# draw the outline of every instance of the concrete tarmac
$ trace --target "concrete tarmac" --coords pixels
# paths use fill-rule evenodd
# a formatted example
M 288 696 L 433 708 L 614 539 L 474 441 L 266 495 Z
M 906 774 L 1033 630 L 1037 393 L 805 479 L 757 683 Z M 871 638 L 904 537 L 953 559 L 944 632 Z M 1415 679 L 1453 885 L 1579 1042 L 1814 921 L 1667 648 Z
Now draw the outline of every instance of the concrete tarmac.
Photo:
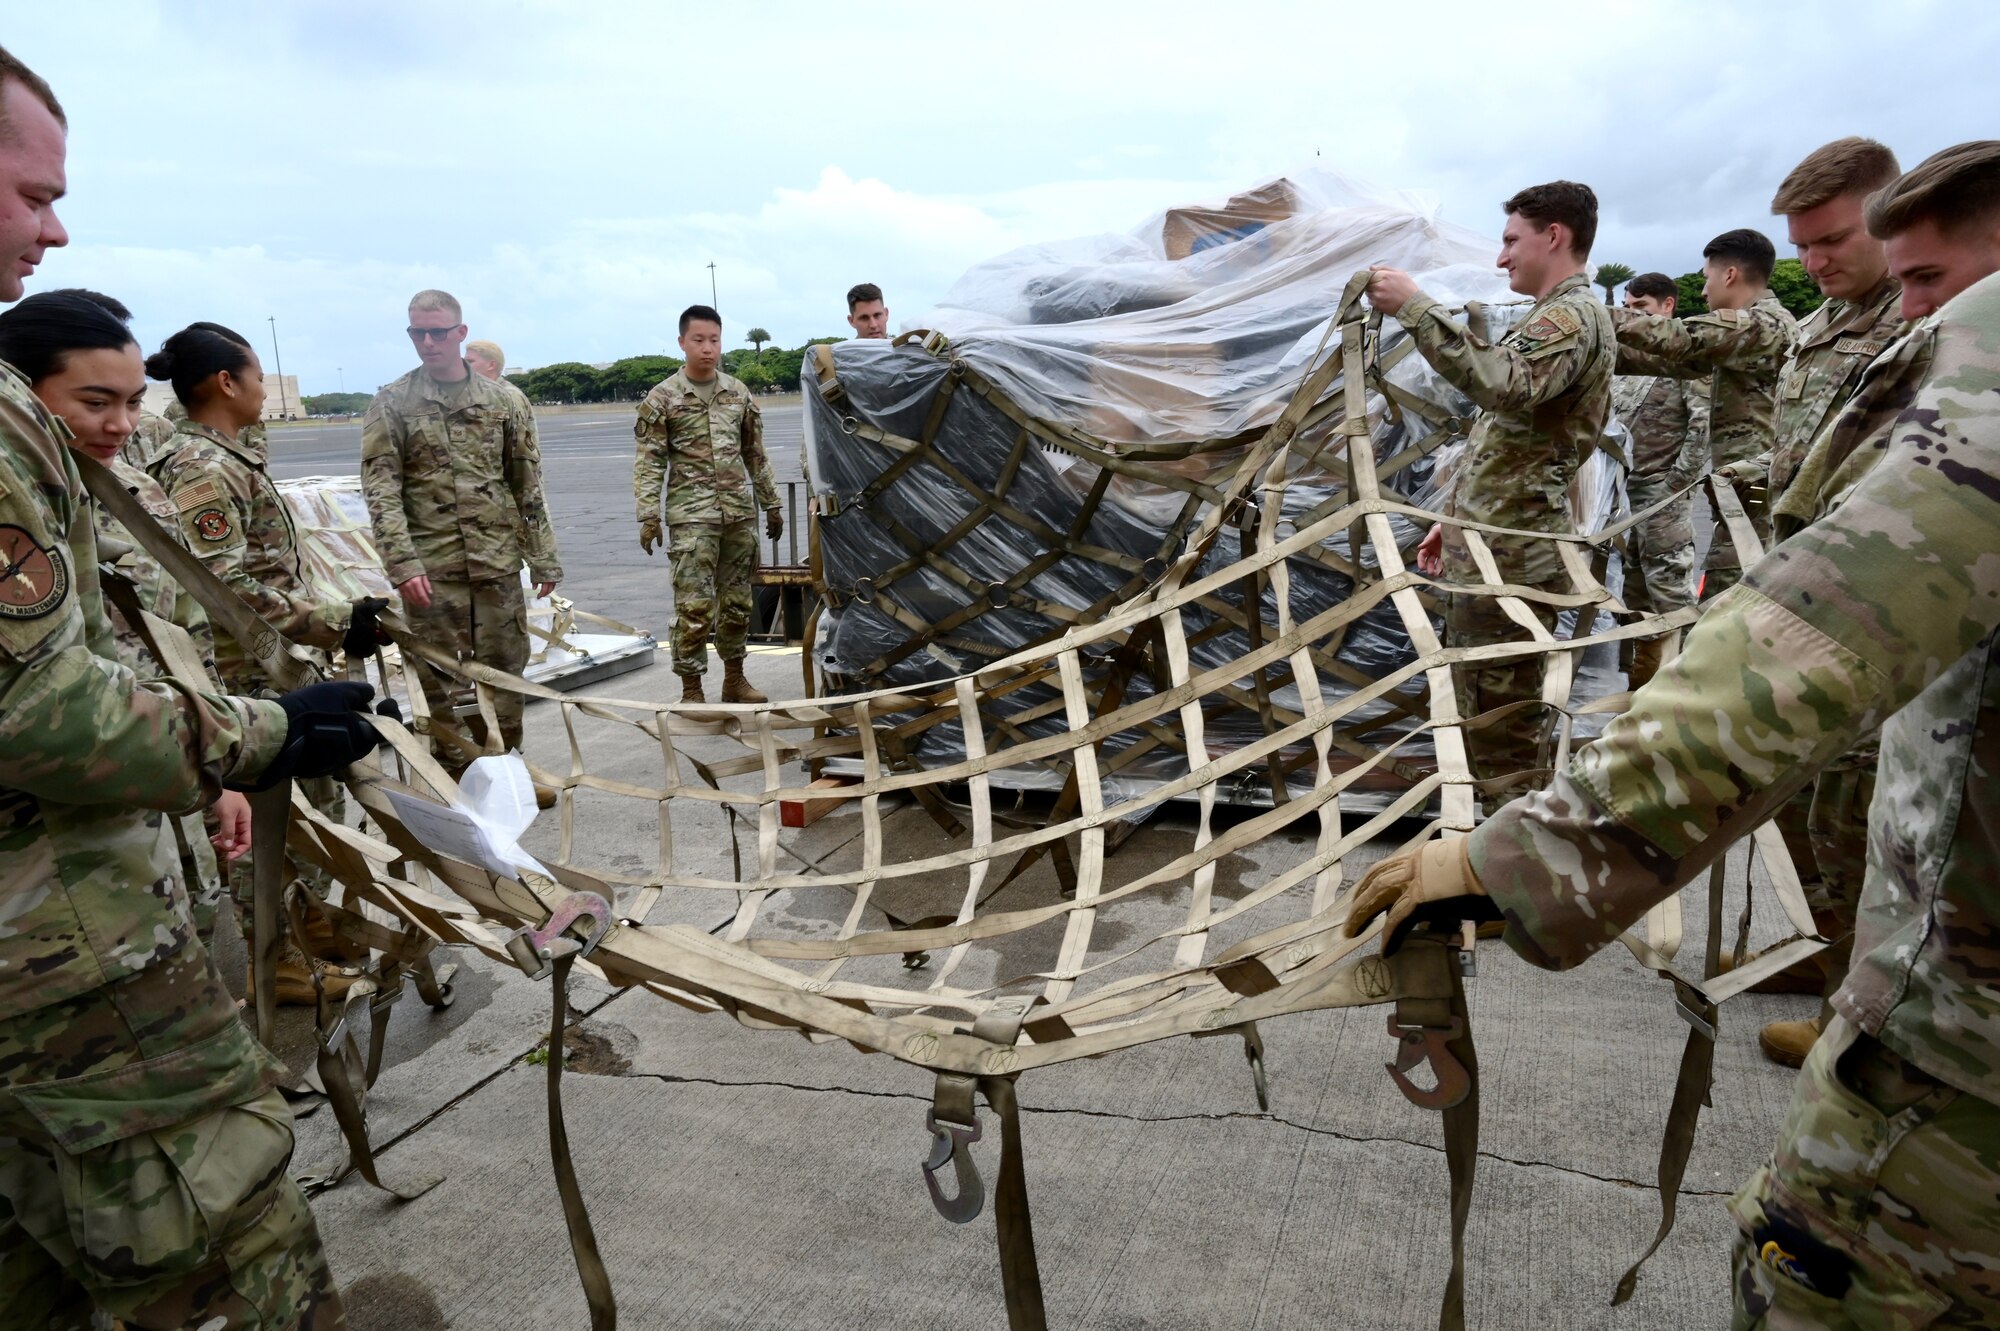
M 1240 1041 L 1176 1039 L 1022 1077 L 1026 1167 L 1051 1327 L 1127 1330 L 1432 1328 L 1448 1262 L 1447 1182 L 1438 1117 L 1406 1103 L 1382 1069 L 1393 1050 L 1382 1006 L 1296 1016 L 1264 1026 L 1273 1110 L 1258 1113 Z M 576 1162 L 628 1329 L 923 1328 L 970 1331 L 1005 1327 L 991 1209 L 963 1227 L 935 1215 L 920 1176 L 931 1077 L 841 1042 L 815 1043 L 582 980 L 572 987 L 572 1064 L 563 1086 Z M 1622 1310 L 1606 1306 L 1618 1275 L 1652 1238 L 1659 1137 L 1685 1035 L 1667 986 L 1616 947 L 1571 974 L 1548 975 L 1485 943 L 1470 990 L 1482 1081 L 1483 1140 L 1469 1238 L 1468 1325 L 1490 1329 L 1724 1326 L 1728 1307 L 1728 1196 L 1766 1156 L 1794 1076 L 1761 1060 L 1754 1039 L 1762 1021 L 1810 1014 L 1813 1000 L 1743 996 L 1724 1009 L 1713 1096 L 1681 1194 L 1679 1227 Z M 400 1205 L 353 1178 L 314 1204 L 356 1331 L 587 1325 L 548 1164 L 543 1068 L 528 1060 L 547 1035 L 552 994 L 514 970 L 467 955 L 453 1008 L 433 1014 L 411 994 L 397 1004 L 369 1116 L 383 1171 L 393 1182 L 443 1175 L 433 1192 Z M 657 828 L 646 810 L 605 796 L 577 822 L 586 862 L 638 873 L 658 862 Z M 811 874 L 855 863 L 859 818 L 847 810 L 780 837 L 780 862 Z M 1217 877 L 1217 901 L 1237 898 L 1313 849 L 1303 838 L 1272 837 L 1229 859 Z M 1172 809 L 1138 831 L 1113 857 L 1120 880 L 1187 850 L 1195 824 Z M 1187 905 L 1183 882 L 1105 919 L 1099 937 L 1143 938 L 1171 927 Z M 676 836 L 682 864 L 728 871 L 730 832 L 718 816 Z M 343 1154 L 330 1113 L 301 1120 L 295 1173 L 328 1170 Z M 734 898 L 668 895 L 649 918 L 724 929 Z M 601 696 L 666 700 L 678 683 L 664 664 L 586 689 Z M 766 912 L 811 928 L 851 898 L 834 889 L 794 892 Z M 796 653 L 752 655 L 751 677 L 774 698 L 798 694 Z M 925 813 L 907 805 L 891 815 L 886 842 L 897 857 L 939 838 Z M 553 758 L 565 749 L 558 710 L 537 702 L 528 709 L 528 751 Z M 659 751 L 637 732 L 602 751 L 647 780 Z M 991 1188 L 999 1139 L 991 1114 L 976 1154 Z M 1706 927 L 1705 893 L 1687 893 L 1689 952 Z M 552 853 L 559 820 L 550 812 L 529 833 L 529 850 Z M 1783 922 L 1764 896 L 1752 942 L 1775 938 Z M 741 751 L 729 740 L 702 738 L 689 750 L 707 758 Z M 1744 883 L 1739 851 L 1725 917 L 1733 929 Z M 1394 842 L 1382 841 L 1349 862 L 1350 879 Z M 967 974 L 996 970 L 1001 958 L 975 950 Z M 1047 884 L 1012 887 L 1033 903 Z

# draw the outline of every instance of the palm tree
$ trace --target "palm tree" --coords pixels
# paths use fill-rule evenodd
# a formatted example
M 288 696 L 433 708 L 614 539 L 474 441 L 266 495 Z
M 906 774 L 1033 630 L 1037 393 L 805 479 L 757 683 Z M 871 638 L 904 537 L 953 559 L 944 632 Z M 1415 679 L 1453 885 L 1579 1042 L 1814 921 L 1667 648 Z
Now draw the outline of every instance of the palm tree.
M 760 327 L 753 327 L 746 333 L 746 341 L 752 343 L 755 347 L 757 358 L 761 361 L 761 351 L 762 345 L 773 340 L 771 334 L 766 330 Z
M 1596 284 L 1602 286 L 1605 291 L 1605 302 L 1608 306 L 1614 303 L 1613 294 L 1616 287 L 1636 276 L 1635 270 L 1626 265 L 1614 262 L 1599 265 L 1594 279 Z

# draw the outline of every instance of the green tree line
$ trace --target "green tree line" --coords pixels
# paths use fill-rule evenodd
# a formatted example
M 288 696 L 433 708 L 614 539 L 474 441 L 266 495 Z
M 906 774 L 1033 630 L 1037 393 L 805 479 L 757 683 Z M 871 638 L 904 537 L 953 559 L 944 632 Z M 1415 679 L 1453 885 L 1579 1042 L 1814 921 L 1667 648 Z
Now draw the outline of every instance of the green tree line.
M 360 392 L 335 392 L 331 393 L 302 395 L 301 402 L 306 413 L 312 415 L 358 414 L 364 412 L 372 401 L 372 394 Z
M 584 403 L 637 401 L 656 384 L 675 373 L 684 362 L 667 355 L 644 355 L 621 359 L 601 369 L 579 362 L 563 362 L 506 376 L 534 403 Z M 800 348 L 739 348 L 723 354 L 722 369 L 754 391 L 798 391 L 803 361 L 812 345 L 842 340 L 829 337 L 815 339 Z

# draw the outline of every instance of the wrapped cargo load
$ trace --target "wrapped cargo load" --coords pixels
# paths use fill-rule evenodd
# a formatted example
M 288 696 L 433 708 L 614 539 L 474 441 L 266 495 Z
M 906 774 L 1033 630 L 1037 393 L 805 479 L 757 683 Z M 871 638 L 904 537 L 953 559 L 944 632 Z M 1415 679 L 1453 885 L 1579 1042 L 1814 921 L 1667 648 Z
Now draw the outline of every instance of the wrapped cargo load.
M 1497 243 L 1439 221 L 1420 197 L 1366 189 L 1325 172 L 1306 172 L 1268 183 L 1214 206 L 1173 208 L 1132 232 L 1026 247 L 972 268 L 917 328 L 891 341 L 856 341 L 816 348 L 804 374 L 805 434 L 827 608 L 817 629 L 815 658 L 827 690 L 847 691 L 945 680 L 1097 619 L 1154 586 L 1320 360 L 1344 283 L 1373 262 L 1409 269 L 1428 292 L 1498 335 L 1528 309 L 1491 265 Z M 1387 486 L 1408 503 L 1432 510 L 1476 408 L 1430 369 L 1392 319 L 1378 330 L 1383 392 L 1369 391 L 1368 423 Z M 1355 584 L 1347 533 L 1285 559 L 1283 612 L 1276 573 L 1246 576 L 1183 617 L 1194 667 L 1224 664 L 1349 596 Z M 1334 378 L 1256 491 L 1279 504 L 1280 531 L 1293 531 L 1340 507 L 1347 495 L 1340 378 Z M 1386 603 L 1312 649 L 1324 695 L 1342 698 L 1414 659 L 1409 635 Z M 1198 761 L 1266 734 L 1301 712 L 1299 690 L 1276 673 L 1213 699 Z M 1406 734 L 1429 713 L 1420 681 L 1360 708 L 1335 743 L 1353 761 Z M 1190 770 L 1185 737 L 1158 730 L 1107 736 L 1103 762 L 1124 781 L 1167 781 Z M 981 707 L 1006 737 L 1026 737 L 1070 728 L 1049 687 L 1031 682 L 991 694 Z M 1100 697 L 1140 698 L 1154 687 L 1160 642 L 1127 642 L 1092 664 Z M 1571 496 L 1580 530 L 1601 528 L 1618 501 L 1617 467 L 1597 453 Z M 1236 564 L 1264 500 L 1227 514 L 1185 582 Z M 1310 754 L 1288 751 L 1231 798 L 1261 803 L 1308 779 Z M 962 758 L 963 732 L 949 722 L 912 728 L 905 758 L 923 765 Z M 1377 789 L 1404 785 L 1426 768 L 1427 741 L 1413 736 L 1376 780 Z M 1391 521 L 1406 552 L 1425 529 L 1400 513 Z M 1016 784 L 1059 786 L 1066 773 L 1013 771 Z M 1364 540 L 1362 578 L 1376 566 Z

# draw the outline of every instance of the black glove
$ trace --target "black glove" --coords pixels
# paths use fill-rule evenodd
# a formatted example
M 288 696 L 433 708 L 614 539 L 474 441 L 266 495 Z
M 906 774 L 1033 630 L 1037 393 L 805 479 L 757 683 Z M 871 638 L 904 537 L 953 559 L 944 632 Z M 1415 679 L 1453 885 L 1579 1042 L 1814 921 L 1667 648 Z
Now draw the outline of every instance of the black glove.
M 374 696 L 373 685 L 357 681 L 333 681 L 309 685 L 278 698 L 290 722 L 285 742 L 277 758 L 252 782 L 228 782 L 234 788 L 260 792 L 287 778 L 311 778 L 340 771 L 384 743 L 368 718 L 367 706 Z M 381 715 L 394 715 L 394 700 L 388 700 Z
M 768 539 L 775 541 L 781 537 L 784 529 L 784 523 L 781 511 L 776 508 L 766 510 L 766 527 Z
M 391 640 L 379 624 L 379 615 L 391 605 L 387 598 L 369 596 L 353 602 L 350 625 L 344 636 L 342 646 L 347 656 L 357 658 L 371 654 L 377 646 L 390 644 Z

